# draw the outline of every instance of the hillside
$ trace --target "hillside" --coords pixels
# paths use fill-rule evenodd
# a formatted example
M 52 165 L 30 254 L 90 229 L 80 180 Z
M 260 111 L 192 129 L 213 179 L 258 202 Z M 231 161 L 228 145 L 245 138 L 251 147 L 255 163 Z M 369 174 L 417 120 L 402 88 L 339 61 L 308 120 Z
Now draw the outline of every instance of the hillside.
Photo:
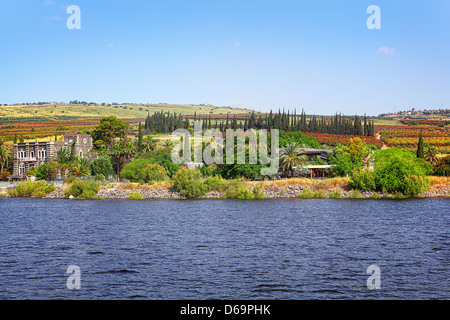
M 4 140 L 12 140 L 16 139 L 28 141 L 30 140 L 45 139 L 52 137 L 56 134 L 60 136 L 65 133 L 82 131 L 83 130 L 92 130 L 95 126 L 99 124 L 101 118 L 109 116 L 115 116 L 120 119 L 127 120 L 130 124 L 132 130 L 136 130 L 138 123 L 144 121 L 148 114 L 153 114 L 161 111 L 180 114 L 184 116 L 188 115 L 192 117 L 196 114 L 197 118 L 211 115 L 216 119 L 225 119 L 229 113 L 231 115 L 238 114 L 243 118 L 251 112 L 249 109 L 226 107 L 218 107 L 211 105 L 203 105 L 153 104 L 117 104 L 111 105 L 105 104 L 74 103 L 70 104 L 36 104 L 14 105 L 0 105 L 0 138 Z
M 70 120 L 94 118 L 101 118 L 107 116 L 115 116 L 122 119 L 144 119 L 149 113 L 152 114 L 157 111 L 173 112 L 184 115 L 192 115 L 195 113 L 198 115 L 226 115 L 227 113 L 234 114 L 245 114 L 251 111 L 239 108 L 225 107 L 218 107 L 211 105 L 188 105 L 166 104 L 137 105 L 125 104 L 114 105 L 98 104 L 46 104 L 44 105 L 14 105 L 0 106 L 0 123 L 17 122 L 22 122 L 21 119 L 25 122 L 31 121 L 60 120 Z M 25 119 L 27 118 L 35 118 L 33 119 Z

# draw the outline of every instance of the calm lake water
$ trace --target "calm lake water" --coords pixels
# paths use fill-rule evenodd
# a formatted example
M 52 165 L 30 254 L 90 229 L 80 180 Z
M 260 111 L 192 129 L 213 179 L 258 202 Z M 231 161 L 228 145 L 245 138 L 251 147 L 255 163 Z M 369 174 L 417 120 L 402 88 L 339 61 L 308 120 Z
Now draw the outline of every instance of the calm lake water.
M 450 203 L 449 199 L 393 200 L 273 200 L 251 201 L 206 200 L 196 201 L 165 200 L 161 201 L 132 201 L 114 200 L 80 201 L 18 199 L 0 199 L 0 299 L 277 299 L 301 300 L 306 299 L 450 299 L 449 273 L 450 251 Z M 381 290 L 368 290 L 366 268 L 376 264 L 381 270 Z M 68 290 L 66 269 L 71 265 L 79 266 L 81 273 L 79 290 Z

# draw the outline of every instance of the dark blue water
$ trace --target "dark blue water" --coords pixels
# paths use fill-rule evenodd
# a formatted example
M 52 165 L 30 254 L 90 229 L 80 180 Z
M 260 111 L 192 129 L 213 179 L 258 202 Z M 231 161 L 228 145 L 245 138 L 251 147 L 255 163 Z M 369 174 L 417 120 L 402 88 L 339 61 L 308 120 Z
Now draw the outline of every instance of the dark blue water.
M 124 201 L 120 200 L 80 201 L 17 199 L 0 199 L 0 299 L 290 299 L 449 299 L 450 200 L 444 199 L 403 200 L 333 200 L 195 201 Z M 366 268 L 375 264 L 381 269 L 381 290 L 368 290 Z M 69 265 L 79 266 L 81 273 L 79 290 L 69 290 L 66 284 L 69 276 L 66 272 Z

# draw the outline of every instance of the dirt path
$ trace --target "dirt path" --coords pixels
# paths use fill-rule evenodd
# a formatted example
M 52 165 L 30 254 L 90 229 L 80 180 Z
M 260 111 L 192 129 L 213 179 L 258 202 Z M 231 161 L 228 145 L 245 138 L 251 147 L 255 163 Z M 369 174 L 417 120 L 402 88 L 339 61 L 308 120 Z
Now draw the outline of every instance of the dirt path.
M 381 141 L 381 134 L 378 132 L 375 137 L 377 140 Z M 388 145 L 383 142 L 383 146 L 381 147 L 382 151 L 383 149 L 387 149 L 389 148 Z

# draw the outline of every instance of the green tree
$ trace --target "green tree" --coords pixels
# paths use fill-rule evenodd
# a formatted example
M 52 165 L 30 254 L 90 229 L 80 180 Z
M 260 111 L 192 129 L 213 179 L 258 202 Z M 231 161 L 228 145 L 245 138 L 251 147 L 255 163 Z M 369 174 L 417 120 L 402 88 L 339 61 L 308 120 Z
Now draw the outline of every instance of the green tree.
M 125 166 L 122 170 L 120 174 L 123 179 L 126 179 L 134 182 L 138 182 L 140 180 L 146 180 L 146 175 L 145 170 L 147 166 L 154 163 L 154 159 L 143 158 L 139 158 L 141 159 L 136 159 L 126 164 Z
M 183 166 L 174 176 L 174 184 L 178 191 L 184 196 L 188 198 L 196 198 L 204 196 L 206 194 L 207 188 L 206 184 L 204 182 L 202 174 L 199 170 L 195 169 L 189 169 Z
M 93 142 L 95 147 L 99 150 L 104 144 L 108 147 L 113 147 L 116 139 L 125 140 L 128 133 L 129 127 L 129 123 L 125 121 L 115 118 L 117 117 L 111 116 L 113 117 L 106 117 L 101 119 L 99 124 L 92 133 Z
M 295 142 L 289 142 L 286 146 L 282 152 L 280 159 L 280 164 L 283 171 L 291 171 L 293 177 L 294 173 L 294 168 L 299 165 L 307 164 L 307 156 L 304 154 L 300 154 L 300 149 L 299 145 Z
M 156 149 L 157 143 L 157 141 L 151 136 L 146 136 L 143 140 L 143 151 L 147 153 Z
M 137 143 L 137 152 L 140 153 L 143 151 L 143 134 L 141 122 L 139 122 L 138 138 Z
M 124 141 L 115 143 L 112 147 L 107 150 L 107 154 L 112 158 L 116 167 L 117 176 L 117 180 L 120 181 L 120 173 L 122 169 L 133 157 L 136 151 L 134 147 L 131 143 L 127 143 Z
M 115 174 L 114 173 L 114 172 L 110 157 L 105 156 L 101 156 L 96 159 L 92 161 L 90 167 L 91 167 L 92 175 L 96 176 L 98 175 L 102 175 L 105 177 L 109 177 Z
M 166 170 L 163 166 L 156 163 L 152 164 L 148 164 L 143 171 L 143 173 L 145 177 L 145 181 L 149 182 L 154 181 L 163 181 L 168 179 L 167 171 Z
M 9 166 L 8 165 L 9 160 L 11 156 L 11 151 L 4 145 L 0 145 L 0 172 L 3 172 L 5 167 Z
M 430 163 L 430 164 L 435 165 L 438 163 L 439 159 L 437 156 L 438 152 L 437 148 L 428 146 L 426 153 L 425 151 L 424 160 L 425 160 Z
M 405 149 L 389 148 L 391 149 L 380 150 L 375 153 L 375 160 L 374 175 L 376 187 L 379 191 L 384 189 L 390 192 L 401 192 L 405 195 L 415 195 L 418 190 L 425 191 L 428 187 L 428 175 L 432 173 L 432 165 L 422 159 L 418 158 L 412 153 Z M 411 184 L 415 184 L 415 188 L 411 188 Z M 416 186 L 420 183 L 419 187 Z
M 345 154 L 356 167 L 360 167 L 366 164 L 368 160 L 368 157 L 370 152 L 366 144 L 361 138 L 357 137 L 353 138 L 350 138 L 348 143 L 343 149 Z
M 419 135 L 419 140 L 417 150 L 417 154 L 416 152 L 417 158 L 424 159 L 424 148 L 423 137 L 422 130 Z
M 346 156 L 343 150 L 339 149 L 336 150 L 337 146 L 335 149 L 334 153 L 330 156 L 330 162 L 333 166 L 334 165 L 331 169 L 334 174 L 335 175 L 344 176 L 348 175 L 355 169 L 355 165 L 351 162 L 350 158 Z

